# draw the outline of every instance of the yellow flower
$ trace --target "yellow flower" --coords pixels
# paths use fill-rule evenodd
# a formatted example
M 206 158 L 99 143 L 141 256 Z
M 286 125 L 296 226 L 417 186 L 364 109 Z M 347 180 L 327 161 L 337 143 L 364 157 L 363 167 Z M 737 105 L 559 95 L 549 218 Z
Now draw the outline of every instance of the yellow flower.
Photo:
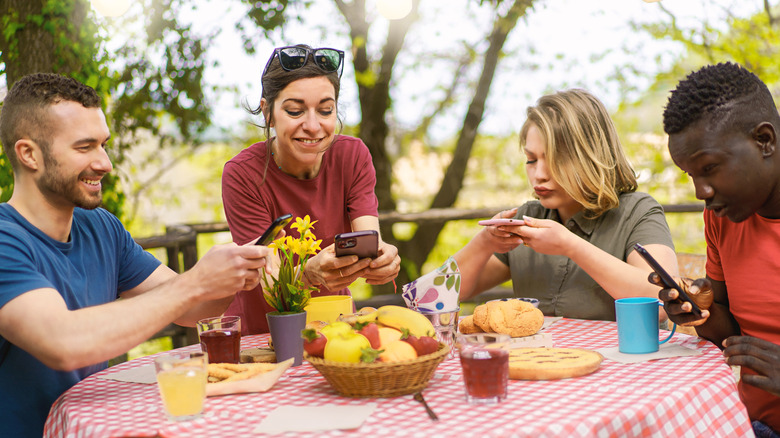
M 313 226 L 317 221 L 311 222 L 309 215 L 305 215 L 304 219 L 299 217 L 295 219 L 295 223 L 291 225 L 291 229 L 295 229 L 298 231 L 302 238 L 307 238 L 311 234 L 310 230 L 311 230 Z
M 313 287 L 305 287 L 303 279 L 303 271 L 310 256 L 316 254 L 320 249 L 321 240 L 317 240 L 312 230 L 314 222 L 313 223 L 307 214 L 304 218 L 297 218 L 292 228 L 298 230 L 299 237 L 286 236 L 275 240 L 268 246 L 276 251 L 280 258 L 280 265 L 275 276 L 271 273 L 262 277 L 263 285 L 263 293 L 266 301 L 279 312 L 288 313 L 301 312 L 308 301 L 311 292 L 317 289 Z M 270 277 L 270 283 L 266 277 Z
M 321 240 L 307 239 L 302 243 L 302 251 L 298 254 L 301 256 L 308 254 L 311 255 L 316 255 L 320 249 Z

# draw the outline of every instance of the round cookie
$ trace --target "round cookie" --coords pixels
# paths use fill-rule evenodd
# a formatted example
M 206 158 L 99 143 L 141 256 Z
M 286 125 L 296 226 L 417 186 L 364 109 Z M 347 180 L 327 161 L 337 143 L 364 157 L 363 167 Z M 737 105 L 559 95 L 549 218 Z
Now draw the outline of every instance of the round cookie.
M 463 334 L 479 333 L 483 332 L 480 328 L 475 325 L 473 315 L 470 315 L 460 319 L 459 324 L 458 331 Z
M 541 311 L 531 304 L 520 300 L 509 300 L 505 301 L 491 301 L 487 303 L 488 321 L 491 332 L 508 334 L 512 337 L 520 337 L 533 335 L 539 331 L 543 325 L 544 321 L 544 317 Z
M 541 348 L 521 348 L 510 350 L 509 365 L 509 378 L 517 380 L 551 380 L 582 376 L 594 372 L 599 368 L 603 357 L 597 352 L 583 349 L 563 348 Z
M 482 332 L 491 332 L 491 330 L 488 318 L 488 308 L 487 304 L 482 304 L 475 307 L 473 314 L 473 322 L 476 327 L 480 328 Z

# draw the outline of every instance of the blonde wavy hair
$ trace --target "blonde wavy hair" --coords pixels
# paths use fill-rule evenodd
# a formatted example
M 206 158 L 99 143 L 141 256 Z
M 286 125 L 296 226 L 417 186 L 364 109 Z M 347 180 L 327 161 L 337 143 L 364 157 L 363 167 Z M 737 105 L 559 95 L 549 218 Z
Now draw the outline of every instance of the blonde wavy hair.
M 636 174 L 623 150 L 614 125 L 603 104 L 594 96 L 585 90 L 573 89 L 542 96 L 535 105 L 527 108 L 527 119 L 520 130 L 520 147 L 524 148 L 528 131 L 533 124 L 538 128 L 544 140 L 546 157 L 551 177 L 562 187 L 565 192 L 584 207 L 586 217 L 595 218 L 618 206 L 620 194 L 635 191 L 637 187 Z

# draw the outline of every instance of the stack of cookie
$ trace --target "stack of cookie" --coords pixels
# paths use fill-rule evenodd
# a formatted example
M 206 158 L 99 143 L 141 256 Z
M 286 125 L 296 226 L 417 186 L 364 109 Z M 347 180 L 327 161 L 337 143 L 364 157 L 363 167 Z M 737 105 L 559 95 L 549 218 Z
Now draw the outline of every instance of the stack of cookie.
M 472 315 L 462 318 L 459 324 L 459 331 L 464 334 L 485 332 L 490 333 L 501 333 L 516 337 L 530 336 L 538 332 L 544 323 L 544 317 L 541 311 L 530 303 L 515 299 L 493 301 L 477 306 Z
M 277 364 L 260 363 L 244 364 L 218 363 L 208 364 L 208 383 L 225 382 L 229 382 L 248 379 L 263 373 L 269 372 L 277 367 Z

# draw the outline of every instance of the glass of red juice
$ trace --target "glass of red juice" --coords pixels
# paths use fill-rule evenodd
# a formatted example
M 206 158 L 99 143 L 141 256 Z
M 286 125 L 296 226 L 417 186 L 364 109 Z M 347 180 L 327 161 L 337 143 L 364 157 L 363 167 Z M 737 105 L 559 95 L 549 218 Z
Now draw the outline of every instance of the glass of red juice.
M 462 367 L 467 401 L 472 404 L 488 404 L 499 403 L 507 397 L 507 388 L 509 372 L 509 353 L 507 346 L 512 338 L 505 334 L 483 333 L 476 334 L 458 335 L 458 349 Z
M 239 316 L 220 316 L 199 320 L 197 324 L 197 329 L 201 345 L 202 351 L 208 354 L 209 363 L 239 363 L 240 357 L 241 321 Z

